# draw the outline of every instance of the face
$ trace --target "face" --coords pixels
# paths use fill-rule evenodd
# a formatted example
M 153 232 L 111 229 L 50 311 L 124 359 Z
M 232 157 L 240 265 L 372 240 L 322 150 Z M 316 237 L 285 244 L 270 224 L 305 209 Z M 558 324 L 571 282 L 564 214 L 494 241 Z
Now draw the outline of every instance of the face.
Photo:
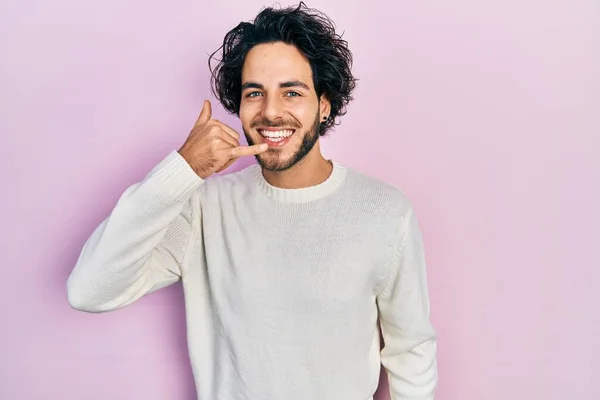
M 242 71 L 242 89 L 239 115 L 246 138 L 249 144 L 269 143 L 269 150 L 257 156 L 258 163 L 265 169 L 272 171 L 283 171 L 290 168 L 310 154 L 319 138 L 319 127 L 323 117 L 329 115 L 330 105 L 323 95 L 320 100 L 316 95 L 310 65 L 297 48 L 280 42 L 256 45 L 248 52 Z

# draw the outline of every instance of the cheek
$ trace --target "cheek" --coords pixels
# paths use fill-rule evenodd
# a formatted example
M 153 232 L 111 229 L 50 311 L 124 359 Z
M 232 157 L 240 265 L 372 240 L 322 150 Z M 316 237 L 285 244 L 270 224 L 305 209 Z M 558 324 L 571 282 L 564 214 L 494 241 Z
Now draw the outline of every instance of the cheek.
M 315 113 L 319 111 L 313 104 L 304 103 L 300 104 L 293 104 L 288 107 L 288 113 L 300 122 L 305 126 L 307 125 L 312 125 L 315 117 Z
M 316 117 L 316 113 L 319 111 L 314 109 L 307 110 L 305 111 L 301 114 L 297 114 L 297 117 L 305 128 L 307 128 L 311 127 L 314 123 Z

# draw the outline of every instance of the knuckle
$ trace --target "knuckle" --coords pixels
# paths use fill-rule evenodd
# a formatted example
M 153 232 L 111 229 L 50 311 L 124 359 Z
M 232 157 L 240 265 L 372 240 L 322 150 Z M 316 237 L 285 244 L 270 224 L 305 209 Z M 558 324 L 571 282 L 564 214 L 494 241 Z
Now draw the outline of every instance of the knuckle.
M 215 138 L 212 138 L 209 143 L 208 145 L 210 149 L 214 152 L 219 146 L 219 140 Z

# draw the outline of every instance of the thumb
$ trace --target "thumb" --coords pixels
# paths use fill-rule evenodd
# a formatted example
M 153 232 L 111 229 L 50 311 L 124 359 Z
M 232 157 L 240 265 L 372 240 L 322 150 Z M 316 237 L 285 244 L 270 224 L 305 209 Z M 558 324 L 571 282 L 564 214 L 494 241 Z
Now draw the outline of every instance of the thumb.
M 211 104 L 209 100 L 205 100 L 200 114 L 196 123 L 196 125 L 199 125 L 207 123 L 211 118 L 212 117 L 212 113 Z

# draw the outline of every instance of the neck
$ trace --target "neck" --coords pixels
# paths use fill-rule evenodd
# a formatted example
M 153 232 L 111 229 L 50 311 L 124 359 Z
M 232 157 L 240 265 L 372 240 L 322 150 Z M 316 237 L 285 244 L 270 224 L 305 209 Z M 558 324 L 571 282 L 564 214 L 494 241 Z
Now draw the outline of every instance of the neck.
M 326 160 L 320 152 L 319 143 L 317 142 L 311 151 L 305 157 L 292 167 L 284 171 L 270 171 L 263 169 L 263 176 L 268 183 L 273 186 L 284 189 L 296 189 L 309 187 L 317 185 L 325 181 L 331 174 L 333 167 L 330 161 Z

